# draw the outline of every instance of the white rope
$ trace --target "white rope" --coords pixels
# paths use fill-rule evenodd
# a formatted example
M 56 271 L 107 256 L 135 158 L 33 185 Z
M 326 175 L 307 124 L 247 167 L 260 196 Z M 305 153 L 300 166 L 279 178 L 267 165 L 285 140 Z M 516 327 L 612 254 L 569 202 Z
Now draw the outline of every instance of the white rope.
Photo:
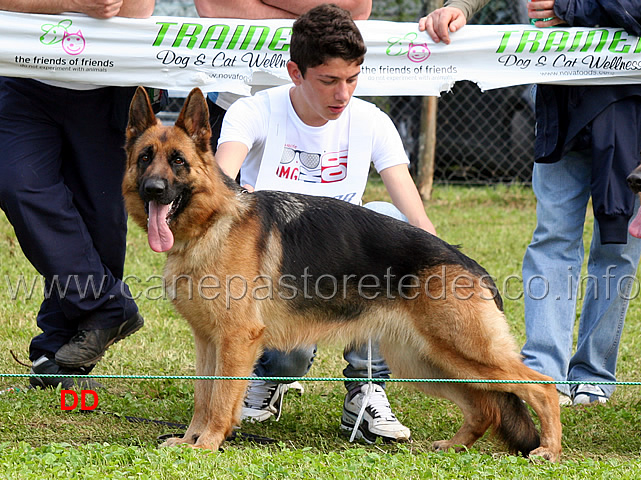
M 358 415 L 349 440 L 351 444 L 354 440 L 357 432 L 362 421 L 363 416 L 366 408 L 369 404 L 370 395 L 373 389 L 372 386 L 372 361 L 371 340 L 371 336 L 368 339 L 367 363 L 368 369 L 368 383 L 369 387 L 363 399 L 362 405 Z

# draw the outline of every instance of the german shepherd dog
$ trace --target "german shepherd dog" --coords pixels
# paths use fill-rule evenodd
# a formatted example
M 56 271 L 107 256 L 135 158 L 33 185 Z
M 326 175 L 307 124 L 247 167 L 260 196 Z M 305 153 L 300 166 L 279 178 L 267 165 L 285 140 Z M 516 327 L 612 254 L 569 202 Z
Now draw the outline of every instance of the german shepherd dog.
M 126 143 L 127 165 L 122 187 L 127 209 L 134 220 L 148 232 L 150 246 L 157 251 L 169 251 L 164 273 L 168 293 L 179 313 L 189 322 L 195 339 L 197 376 L 250 377 L 256 359 L 265 347 L 287 350 L 296 346 L 325 342 L 362 345 L 370 337 L 377 342 L 396 377 L 498 380 L 552 381 L 523 364 L 502 311 L 502 301 L 487 271 L 454 247 L 418 228 L 340 200 L 271 191 L 246 192 L 219 169 L 211 152 L 207 105 L 199 88 L 191 91 L 174 126 L 163 126 L 155 117 L 145 90 L 139 87 L 131 103 Z M 421 383 L 414 384 L 425 393 L 449 399 L 461 408 L 465 421 L 453 438 L 434 443 L 437 450 L 468 448 L 490 428 L 514 452 L 557 461 L 561 452 L 560 410 L 555 386 L 550 383 Z M 239 419 L 247 382 L 239 380 L 198 380 L 195 385 L 195 403 L 192 421 L 183 438 L 170 439 L 165 445 L 185 444 L 215 450 L 232 432 Z M 534 409 L 541 423 L 540 437 L 524 401 Z

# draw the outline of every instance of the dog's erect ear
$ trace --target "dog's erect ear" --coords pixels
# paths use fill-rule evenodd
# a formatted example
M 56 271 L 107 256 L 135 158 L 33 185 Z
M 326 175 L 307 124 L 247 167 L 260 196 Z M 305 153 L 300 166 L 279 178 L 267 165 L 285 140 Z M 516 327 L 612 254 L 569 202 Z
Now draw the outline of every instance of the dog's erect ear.
M 176 127 L 182 128 L 194 141 L 200 150 L 207 151 L 210 147 L 211 129 L 209 123 L 209 114 L 207 104 L 204 96 L 199 88 L 194 88 L 189 94 L 175 123 Z
M 153 112 L 149 98 L 145 88 L 139 86 L 136 91 L 130 105 L 129 116 L 129 122 L 127 128 L 127 139 L 131 140 L 136 138 L 149 128 L 158 122 L 154 113 Z

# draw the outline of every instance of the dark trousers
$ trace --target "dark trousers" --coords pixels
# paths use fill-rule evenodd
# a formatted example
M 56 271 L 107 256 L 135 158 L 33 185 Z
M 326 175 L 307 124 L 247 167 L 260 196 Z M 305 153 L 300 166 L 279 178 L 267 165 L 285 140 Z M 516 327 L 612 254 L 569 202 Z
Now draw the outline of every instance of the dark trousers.
M 34 360 L 44 353 L 54 353 L 81 329 L 104 329 L 118 325 L 138 311 L 127 286 L 122 282 L 126 245 L 126 217 L 120 187 L 124 170 L 125 156 L 123 148 L 128 106 L 134 89 L 113 87 L 82 91 L 50 86 L 34 80 L 0 77 L 0 205 L 13 227 L 23 252 L 45 281 L 45 294 L 36 322 L 43 332 L 32 340 L 29 357 Z M 16 278 L 30 272 L 15 272 Z
M 207 97 L 207 102 L 209 113 L 209 121 L 212 133 L 210 141 L 212 152 L 216 153 L 218 141 L 220 137 L 223 119 L 226 112 L 227 111 L 213 102 Z

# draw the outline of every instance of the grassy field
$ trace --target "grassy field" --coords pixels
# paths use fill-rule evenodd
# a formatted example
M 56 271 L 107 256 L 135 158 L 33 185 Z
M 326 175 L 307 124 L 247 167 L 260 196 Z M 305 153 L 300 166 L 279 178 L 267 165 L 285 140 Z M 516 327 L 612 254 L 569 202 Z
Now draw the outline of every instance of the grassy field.
M 398 416 L 412 431 L 414 442 L 403 445 L 352 445 L 338 433 L 344 388 L 340 382 L 306 382 L 304 396 L 287 396 L 281 421 L 243 426 L 242 431 L 275 439 L 271 446 L 238 440 L 224 444 L 224 452 L 205 452 L 186 448 L 160 449 L 157 436 L 179 430 L 167 425 L 129 422 L 126 415 L 186 424 L 191 418 L 193 386 L 191 380 L 147 379 L 106 379 L 104 390 L 99 391 L 99 413 L 61 412 L 59 392 L 26 390 L 27 378 L 0 377 L 0 477 L 14 479 L 85 478 L 215 479 L 240 478 L 370 479 L 397 478 L 513 478 L 606 479 L 641 478 L 641 407 L 639 386 L 620 386 L 606 406 L 562 409 L 564 454 L 559 464 L 540 464 L 506 454 L 502 446 L 485 437 L 466 453 L 432 453 L 431 442 L 453 435 L 462 420 L 457 408 L 444 400 L 428 398 L 397 383 L 388 383 L 389 398 Z M 464 252 L 481 263 L 494 276 L 505 299 L 506 314 L 519 344 L 524 342 L 523 303 L 519 293 L 521 260 L 535 224 L 535 201 L 529 187 L 470 188 L 437 186 L 427 209 L 442 238 L 461 246 Z M 97 374 L 162 375 L 194 375 L 194 351 L 188 325 L 176 314 L 158 286 L 165 255 L 152 253 L 141 230 L 131 225 L 126 271 L 133 294 L 140 295 L 139 305 L 147 326 L 134 336 L 112 347 L 93 372 Z M 1 216 L 0 227 L 0 373 L 27 373 L 29 369 L 14 362 L 10 350 L 27 363 L 29 339 L 38 332 L 34 318 L 40 301 L 41 289 L 38 277 L 24 257 L 6 219 Z M 641 301 L 632 301 L 619 357 L 619 381 L 641 381 L 639 368 Z M 310 374 L 315 377 L 340 377 L 344 363 L 339 346 L 322 347 Z M 372 181 L 366 200 L 385 199 L 380 183 Z M 33 291 L 15 291 L 19 278 L 37 282 Z

